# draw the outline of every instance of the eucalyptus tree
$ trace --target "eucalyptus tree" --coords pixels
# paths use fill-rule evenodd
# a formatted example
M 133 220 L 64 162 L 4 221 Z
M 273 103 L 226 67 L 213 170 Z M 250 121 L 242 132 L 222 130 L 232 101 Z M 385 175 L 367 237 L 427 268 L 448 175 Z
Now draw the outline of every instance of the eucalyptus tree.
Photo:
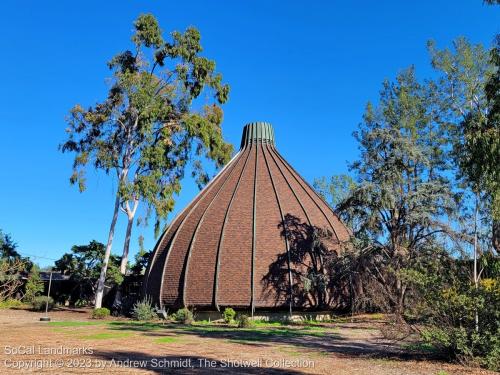
M 472 44 L 464 38 L 459 38 L 453 42 L 453 49 L 437 49 L 434 42 L 430 41 L 428 45 L 432 65 L 440 75 L 434 83 L 437 101 L 440 107 L 439 120 L 448 140 L 448 149 L 458 183 L 474 193 L 473 255 L 474 261 L 473 280 L 477 288 L 479 280 L 478 260 L 480 251 L 479 224 L 484 221 L 489 222 L 491 230 L 487 234 L 489 246 L 497 244 L 500 234 L 498 230 L 498 211 L 494 209 L 498 201 L 498 166 L 500 161 L 498 143 L 498 121 L 496 125 L 490 113 L 494 98 L 488 98 L 486 92 L 487 81 L 494 73 L 494 66 L 490 62 L 489 52 L 480 44 Z M 482 212 L 482 220 L 477 219 Z
M 378 105 L 368 104 L 358 131 L 354 135 L 359 144 L 360 157 L 349 166 L 358 182 L 350 193 L 338 206 L 338 210 L 356 224 L 353 228 L 355 238 L 359 239 L 356 250 L 360 259 L 364 259 L 362 271 L 370 282 L 376 284 L 378 292 L 384 295 L 390 309 L 400 315 L 404 312 L 406 295 L 409 289 L 408 275 L 417 261 L 427 253 L 444 236 L 456 236 L 445 220 L 456 210 L 456 198 L 443 171 L 445 164 L 440 151 L 443 140 L 439 125 L 435 122 L 431 104 L 432 93 L 427 86 L 417 83 L 412 67 L 399 74 L 395 82 L 384 81 Z
M 181 182 L 188 164 L 192 166 L 193 175 L 201 186 L 208 178 L 201 160 L 208 159 L 214 161 L 218 168 L 230 158 L 232 147 L 224 141 L 221 128 L 223 113 L 220 106 L 227 101 L 230 87 L 222 82 L 222 77 L 215 69 L 215 62 L 201 55 L 200 32 L 191 26 L 184 32 L 174 31 L 168 40 L 165 39 L 157 21 L 152 14 L 140 15 L 134 23 L 133 48 L 117 54 L 108 64 L 112 72 L 111 86 L 105 100 L 85 109 L 79 105 L 73 106 L 68 121 L 68 139 L 62 146 L 62 151 L 76 153 L 70 183 L 77 184 L 82 192 L 86 188 L 85 172 L 90 165 L 113 176 L 118 181 L 111 224 L 96 295 L 96 308 L 101 306 L 105 278 L 118 214 L 120 209 L 127 215 L 127 227 L 120 270 L 125 273 L 132 227 L 140 202 L 145 202 L 144 219 L 148 219 L 153 212 L 156 218 L 155 233 L 158 233 L 160 223 L 173 208 L 175 196 L 181 189 Z
M 493 232 L 493 246 L 498 254 L 500 251 L 500 35 L 496 36 L 496 46 L 490 51 L 491 62 L 494 67 L 494 71 L 489 78 L 486 84 L 485 89 L 489 112 L 486 120 L 480 123 L 479 136 L 476 136 L 475 129 L 470 129 L 469 133 L 472 139 L 471 144 L 478 143 L 480 151 L 475 154 L 477 158 L 477 165 L 486 183 L 488 189 L 492 198 Z

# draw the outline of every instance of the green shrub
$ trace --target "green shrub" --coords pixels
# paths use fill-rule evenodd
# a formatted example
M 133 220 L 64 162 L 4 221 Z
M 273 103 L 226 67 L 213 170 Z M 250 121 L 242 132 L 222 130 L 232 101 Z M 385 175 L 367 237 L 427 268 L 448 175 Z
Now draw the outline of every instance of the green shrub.
M 194 320 L 193 313 L 187 308 L 182 308 L 177 311 L 174 315 L 174 319 L 178 322 L 185 324 L 191 324 Z
M 235 310 L 229 307 L 228 307 L 224 309 L 223 314 L 224 321 L 227 323 L 231 323 L 235 318 L 236 314 Z
M 103 319 L 109 316 L 110 315 L 110 311 L 108 308 L 100 307 L 102 308 L 97 308 L 92 311 L 92 319 Z
M 238 315 L 237 321 L 239 329 L 240 328 L 249 328 L 254 326 L 253 322 L 249 316 L 244 314 L 240 314 L 242 315 Z
M 491 278 L 481 280 L 477 288 L 466 279 L 463 283 L 457 282 L 448 286 L 436 288 L 433 294 L 425 295 L 428 308 L 430 312 L 426 328 L 422 332 L 422 339 L 435 347 L 450 358 L 457 358 L 475 362 L 495 371 L 500 370 L 500 309 L 500 281 Z M 476 331 L 475 317 L 476 311 L 478 315 L 478 326 Z
M 42 296 L 36 296 L 31 303 L 32 305 L 33 310 L 38 311 L 45 311 L 47 300 L 48 302 L 48 310 L 52 310 L 54 306 L 54 301 L 52 297 Z
M 142 321 L 153 320 L 156 316 L 155 308 L 152 306 L 152 302 L 149 297 L 145 297 L 144 299 L 135 303 L 132 309 L 132 315 L 135 320 Z
M 74 304 L 75 307 L 78 308 L 85 307 L 89 305 L 90 304 L 89 301 L 88 301 L 84 299 L 78 299 Z
M 0 302 L 0 309 L 4 309 L 17 308 L 22 307 L 24 304 L 20 300 L 12 298 L 11 298 L 1 301 Z
M 34 265 L 26 283 L 25 290 L 24 301 L 31 303 L 34 299 L 36 297 L 42 293 L 44 289 L 44 285 L 41 280 L 39 272 L 37 267 Z

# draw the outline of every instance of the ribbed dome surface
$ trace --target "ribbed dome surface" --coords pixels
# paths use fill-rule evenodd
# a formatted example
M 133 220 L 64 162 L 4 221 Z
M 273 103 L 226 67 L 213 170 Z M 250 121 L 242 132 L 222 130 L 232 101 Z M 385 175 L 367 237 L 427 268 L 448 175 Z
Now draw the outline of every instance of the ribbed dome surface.
M 336 240 L 334 245 L 349 238 L 349 232 L 330 208 L 284 159 L 275 148 L 273 127 L 267 123 L 251 123 L 244 127 L 240 151 L 235 156 L 181 213 L 173 220 L 156 245 L 145 276 L 144 291 L 164 308 L 178 308 L 184 306 L 212 309 L 228 306 L 239 308 L 274 308 L 287 307 L 288 301 L 293 301 L 293 296 L 282 297 L 282 291 L 291 290 L 288 285 L 271 287 L 263 281 L 270 276 L 271 264 L 291 250 L 283 232 L 286 231 L 285 217 L 291 216 L 309 225 L 326 229 L 331 232 Z M 291 271 L 283 269 L 284 274 Z M 295 267 L 289 263 L 286 267 Z

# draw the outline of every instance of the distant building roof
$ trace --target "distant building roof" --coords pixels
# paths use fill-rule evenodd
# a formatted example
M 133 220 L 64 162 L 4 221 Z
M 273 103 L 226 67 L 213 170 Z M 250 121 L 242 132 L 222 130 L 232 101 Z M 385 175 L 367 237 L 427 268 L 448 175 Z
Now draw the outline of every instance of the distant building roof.
M 66 281 L 70 279 L 70 275 L 65 275 L 60 272 L 52 272 L 52 281 Z M 49 281 L 51 272 L 45 271 L 41 271 L 40 273 L 40 277 L 42 281 Z

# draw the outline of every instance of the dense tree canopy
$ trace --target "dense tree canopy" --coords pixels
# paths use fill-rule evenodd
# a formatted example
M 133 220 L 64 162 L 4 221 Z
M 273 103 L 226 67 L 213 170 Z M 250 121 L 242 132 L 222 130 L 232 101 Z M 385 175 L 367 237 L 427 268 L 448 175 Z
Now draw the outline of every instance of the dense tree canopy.
M 413 68 L 409 68 L 398 75 L 396 82 L 384 82 L 378 105 L 368 104 L 359 131 L 354 134 L 360 149 L 360 158 L 349 166 L 357 177 L 357 185 L 337 208 L 358 225 L 353 229 L 355 237 L 364 241 L 363 251 L 370 254 L 372 261 L 365 271 L 371 273 L 396 311 L 403 312 L 407 287 L 404 276 L 415 260 L 443 234 L 456 236 L 444 219 L 453 214 L 457 206 L 456 198 L 447 179 L 442 172 L 445 164 L 439 151 L 442 141 L 439 126 L 433 119 L 432 108 L 428 103 L 432 96 L 428 89 L 417 82 Z M 380 271 L 380 267 L 388 271 L 384 276 Z
M 61 148 L 63 152 L 75 153 L 71 182 L 79 185 L 81 192 L 86 188 L 85 172 L 89 165 L 114 175 L 118 183 L 114 210 L 96 303 L 97 308 L 101 304 L 103 284 L 113 239 L 117 215 L 120 208 L 127 216 L 128 222 L 120 270 L 124 274 L 126 270 L 131 232 L 139 202 L 143 201 L 147 206 L 143 216 L 147 219 L 153 211 L 156 216 L 156 234 L 162 221 L 173 208 L 176 194 L 180 192 L 182 179 L 189 162 L 199 185 L 203 185 L 208 178 L 201 162 L 205 159 L 213 160 L 218 168 L 229 160 L 233 147 L 224 141 L 221 128 L 223 113 L 220 106 L 228 100 L 229 86 L 223 83 L 221 74 L 216 72 L 214 61 L 202 56 L 201 37 L 198 30 L 192 27 L 183 32 L 174 31 L 169 40 L 165 39 L 155 17 L 149 13 L 138 17 L 134 24 L 135 31 L 131 39 L 136 48 L 118 53 L 108 64 L 113 74 L 107 99 L 88 108 L 77 105 L 72 108 L 68 121 L 68 138 Z M 214 99 L 209 102 L 201 100 L 200 96 L 205 90 Z
M 498 98 L 498 93 L 495 89 L 495 76 L 499 74 L 495 64 L 495 47 L 489 51 L 479 44 L 471 44 L 464 38 L 458 38 L 453 44 L 453 49 L 438 50 L 433 42 L 428 43 L 432 64 L 440 76 L 433 84 L 436 95 L 434 103 L 439 109 L 437 117 L 447 141 L 443 148 L 443 152 L 448 153 L 450 171 L 455 175 L 458 183 L 456 187 L 472 191 L 476 196 L 477 208 L 481 216 L 480 223 L 488 223 L 489 230 L 484 233 L 483 248 L 489 249 L 500 241 L 496 198 L 498 187 L 500 151 L 498 144 L 499 125 L 495 117 L 495 102 Z M 470 205 L 463 205 L 467 209 Z
M 500 330 L 498 304 L 500 293 L 499 260 L 489 249 L 499 249 L 500 227 L 498 218 L 500 170 L 500 129 L 499 125 L 500 91 L 500 58 L 498 45 L 489 51 L 482 46 L 469 43 L 464 37 L 455 40 L 451 49 L 437 49 L 433 41 L 428 44 L 432 65 L 438 74 L 434 80 L 418 81 L 412 68 L 402 72 L 393 83 L 385 81 L 378 104 L 368 104 L 359 131 L 353 133 L 359 145 L 360 157 L 350 165 L 356 184 L 349 183 L 350 177 L 338 176 L 316 180 L 316 188 L 337 210 L 353 230 L 352 244 L 330 265 L 337 271 L 350 277 L 336 278 L 336 287 L 344 288 L 348 279 L 352 309 L 392 311 L 404 324 L 416 322 L 410 329 L 435 348 L 450 357 L 473 359 L 492 369 L 498 370 Z
M 18 252 L 16 250 L 17 246 L 15 242 L 14 242 L 9 234 L 4 234 L 0 228 L 0 258 L 7 259 L 15 258 L 19 258 L 20 256 Z

